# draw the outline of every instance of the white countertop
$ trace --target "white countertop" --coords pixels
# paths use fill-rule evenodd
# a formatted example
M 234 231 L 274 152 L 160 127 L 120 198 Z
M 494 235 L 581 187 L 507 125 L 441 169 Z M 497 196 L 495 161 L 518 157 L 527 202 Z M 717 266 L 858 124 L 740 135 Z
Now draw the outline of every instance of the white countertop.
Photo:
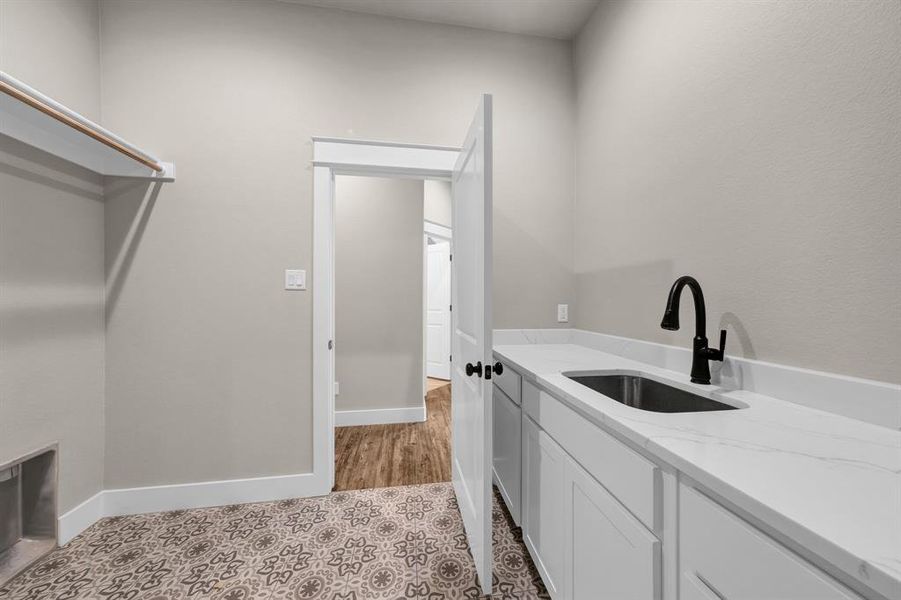
M 595 422 L 613 430 L 753 516 L 839 570 L 892 600 L 901 599 L 901 432 L 745 391 L 732 391 L 690 383 L 688 373 L 679 373 L 573 344 L 495 345 L 494 352 L 524 376 Z M 586 370 L 624 370 L 634 372 L 734 405 L 748 405 L 740 410 L 698 413 L 668 414 L 643 411 L 625 406 L 565 377 L 562 373 Z

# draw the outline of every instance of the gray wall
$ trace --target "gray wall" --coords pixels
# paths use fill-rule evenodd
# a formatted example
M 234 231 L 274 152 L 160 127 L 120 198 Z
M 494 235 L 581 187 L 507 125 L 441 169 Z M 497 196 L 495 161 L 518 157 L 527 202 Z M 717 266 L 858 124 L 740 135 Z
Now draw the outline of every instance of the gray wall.
M 60 453 L 59 508 L 64 513 L 98 492 L 103 487 L 104 325 L 104 229 L 102 187 L 100 177 L 0 135 L 0 464 L 58 440 Z M 96 1 L 64 0 L 27 1 L 0 0 L 0 68 L 94 120 L 100 113 L 99 13 Z
M 108 488 L 308 472 L 311 468 L 311 296 L 282 290 L 283 268 L 311 268 L 311 134 L 458 145 L 481 92 L 495 93 L 495 327 L 555 327 L 555 304 L 571 302 L 575 326 L 687 346 L 691 327 L 675 335 L 658 329 L 665 293 L 675 276 L 689 272 L 701 278 L 709 299 L 710 328 L 730 328 L 729 353 L 897 382 L 901 351 L 899 203 L 899 142 L 899 4 L 894 2 L 643 2 L 602 6 L 577 42 L 578 102 L 568 43 L 391 19 L 271 2 L 101 2 L 68 0 L 33 2 L 0 0 L 0 67 L 86 114 L 107 126 L 179 165 L 179 182 L 160 187 L 108 181 L 104 211 L 99 178 L 6 140 L 0 144 L 0 462 L 55 439 L 61 441 L 61 508 L 66 511 L 98 490 L 105 481 Z M 104 279 L 106 284 L 106 407 L 104 412 Z M 578 196 L 573 209 L 573 163 Z
M 423 326 L 423 180 L 338 176 L 335 185 L 335 227 L 336 379 L 340 385 L 335 410 L 366 410 L 423 406 L 424 333 Z
M 178 182 L 161 188 L 149 212 L 140 212 L 143 190 L 130 190 L 107 204 L 108 265 L 118 264 L 108 306 L 107 355 L 107 479 L 109 488 L 308 472 L 312 469 L 311 410 L 311 294 L 282 290 L 283 268 L 311 268 L 312 181 L 310 136 L 318 134 L 459 146 L 482 92 L 495 93 L 495 326 L 555 326 L 555 305 L 571 298 L 574 93 L 570 45 L 565 42 L 390 19 L 263 0 L 253 2 L 109 1 L 101 2 L 104 125 L 178 165 Z
M 637 2 L 602 6 L 578 38 L 575 49 L 578 90 L 577 166 L 575 214 L 576 326 L 597 331 L 687 346 L 693 331 L 690 298 L 683 305 L 683 330 L 674 335 L 658 328 L 667 292 L 677 275 L 693 274 L 702 282 L 708 302 L 710 330 L 729 329 L 728 354 L 896 382 L 901 381 L 901 227 L 899 221 L 901 190 L 901 50 L 901 5 L 897 2 L 817 2 Z
M 449 181 L 437 180 L 426 180 L 424 183 L 424 190 L 423 194 L 424 204 L 424 219 L 448 227 L 452 227 L 452 197 L 451 184 Z

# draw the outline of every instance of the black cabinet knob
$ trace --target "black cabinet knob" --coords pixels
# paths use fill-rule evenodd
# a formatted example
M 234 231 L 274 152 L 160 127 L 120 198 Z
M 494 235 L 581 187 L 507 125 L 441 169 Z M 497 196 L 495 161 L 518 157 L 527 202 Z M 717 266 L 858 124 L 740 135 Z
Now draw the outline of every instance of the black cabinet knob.
M 467 363 L 465 369 L 467 376 L 471 376 L 475 373 L 478 377 L 482 377 L 482 371 L 483 369 L 481 361 L 478 361 L 475 366 L 471 363 Z

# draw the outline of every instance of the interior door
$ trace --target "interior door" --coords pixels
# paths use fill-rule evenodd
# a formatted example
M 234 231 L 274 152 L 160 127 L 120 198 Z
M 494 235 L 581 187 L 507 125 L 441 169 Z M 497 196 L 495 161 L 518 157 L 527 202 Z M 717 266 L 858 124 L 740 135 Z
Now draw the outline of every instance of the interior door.
M 427 245 L 427 292 L 426 369 L 428 377 L 450 380 L 450 373 L 451 334 L 450 309 L 451 300 L 450 279 L 450 243 L 446 241 L 437 241 Z
M 488 94 L 482 96 L 453 172 L 452 181 L 452 227 L 454 238 L 454 251 L 452 263 L 452 478 L 470 549 L 484 594 L 491 594 L 492 572 L 492 499 L 491 476 L 492 438 L 492 400 L 490 374 L 492 351 L 491 304 L 492 259 L 492 98 Z

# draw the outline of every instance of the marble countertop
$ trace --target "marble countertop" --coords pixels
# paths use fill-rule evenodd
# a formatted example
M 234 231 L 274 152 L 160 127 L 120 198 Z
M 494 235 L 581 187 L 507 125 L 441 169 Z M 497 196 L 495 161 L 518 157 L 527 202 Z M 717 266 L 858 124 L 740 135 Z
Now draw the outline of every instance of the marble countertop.
M 679 373 L 574 344 L 525 344 L 521 345 L 495 345 L 494 352 L 526 378 L 557 397 L 589 419 L 621 435 L 719 495 L 848 576 L 892 600 L 901 599 L 901 432 L 750 392 L 693 384 L 686 373 Z M 565 377 L 562 373 L 587 370 L 622 371 L 637 373 L 732 405 L 747 406 L 740 410 L 700 413 L 666 414 L 643 411 L 620 404 Z

